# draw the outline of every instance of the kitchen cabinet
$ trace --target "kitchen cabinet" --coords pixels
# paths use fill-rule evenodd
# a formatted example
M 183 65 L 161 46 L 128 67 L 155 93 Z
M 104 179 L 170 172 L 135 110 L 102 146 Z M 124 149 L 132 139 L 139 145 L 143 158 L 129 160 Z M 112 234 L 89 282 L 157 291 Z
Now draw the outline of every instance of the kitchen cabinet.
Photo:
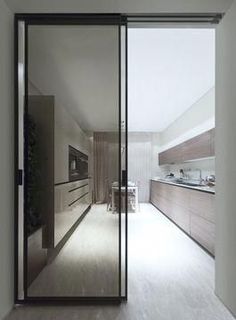
M 190 198 L 189 203 L 189 209 L 192 213 L 201 217 L 209 221 L 214 223 L 215 221 L 215 210 L 214 206 L 215 202 L 215 195 L 210 193 L 201 192 L 197 192 L 194 190 L 189 190 L 189 194 Z
M 211 136 L 210 131 L 208 131 L 183 143 L 183 149 L 182 147 L 183 157 L 183 161 L 194 160 L 194 159 L 205 158 L 212 156 L 211 149 Z
M 210 130 L 211 138 L 211 154 L 214 155 L 215 155 L 215 128 L 211 129 L 213 130 Z
M 201 244 L 204 247 L 211 253 L 214 255 L 215 231 L 215 224 L 205 219 L 198 215 L 192 214 L 191 215 L 191 223 L 190 227 L 191 231 L 191 237 Z
M 215 138 L 215 129 L 212 129 L 199 135 L 182 143 L 163 152 L 159 153 L 159 165 L 169 164 L 180 163 L 191 160 L 195 160 L 197 159 L 211 157 L 215 155 L 215 150 L 214 146 Z
M 155 181 L 151 181 L 151 202 L 159 209 L 180 226 L 185 232 L 190 233 L 190 219 L 188 210 L 186 210 L 186 202 L 188 205 L 189 197 L 188 190 L 162 183 L 159 183 Z
M 55 212 L 54 235 L 54 242 L 55 248 L 59 243 L 67 234 L 70 230 L 87 210 L 91 203 L 91 194 L 89 188 L 89 179 L 84 179 L 82 180 L 76 181 L 55 185 Z
M 214 193 L 200 191 L 195 189 L 186 188 L 181 186 L 177 186 L 158 181 L 152 180 L 151 183 L 151 191 L 150 202 L 174 222 L 182 229 L 212 254 L 214 254 L 215 221 L 215 210 L 214 205 L 215 201 L 215 197 Z
M 161 211 L 165 212 L 165 213 L 168 217 L 172 217 L 172 202 L 171 205 L 168 199 L 168 193 L 168 192 L 173 190 L 167 185 L 161 184 L 157 184 L 152 182 L 151 193 L 151 202 L 156 206 L 158 206 Z M 171 194 L 169 194 L 170 198 L 171 196 Z
M 183 154 L 182 150 L 183 146 L 182 144 L 180 145 L 178 145 L 165 151 L 160 153 L 159 156 L 159 165 L 168 164 L 181 163 L 183 160 Z
M 36 187 L 29 192 L 37 192 L 30 195 L 33 200 L 29 211 L 34 218 L 28 219 L 34 222 L 37 217 L 32 215 L 34 211 L 33 205 L 36 201 L 38 211 L 36 212 L 40 217 L 41 225 L 28 236 L 27 243 L 27 249 L 28 253 L 27 260 L 27 277 L 28 285 L 35 279 L 47 263 L 53 252 L 58 252 L 55 248 L 64 237 L 70 234 L 70 230 L 87 210 L 91 202 L 91 193 L 88 185 L 89 181 L 87 179 L 79 181 L 70 182 L 64 181 L 60 185 L 55 185 L 55 172 L 56 162 L 60 162 L 57 156 L 55 157 L 56 146 L 55 142 L 61 138 L 55 135 L 55 131 L 57 125 L 55 114 L 55 100 L 53 96 L 30 95 L 28 98 L 28 112 L 29 116 L 27 120 L 31 127 L 27 126 L 29 131 L 31 128 L 31 134 L 35 134 L 37 147 L 37 162 L 33 159 L 36 163 L 36 174 L 33 176 Z M 64 166 L 67 168 L 66 162 L 61 168 Z
M 187 207 L 186 206 L 176 205 L 176 203 L 172 209 L 173 210 L 172 217 L 173 221 L 187 233 L 190 234 L 190 215 Z
M 28 233 L 27 244 L 27 285 L 30 285 L 47 264 L 47 248 L 53 248 L 54 242 L 54 123 L 54 97 L 50 96 L 28 96 L 28 115 L 27 119 L 33 126 L 28 127 L 29 135 L 34 134 L 37 142 L 37 157 L 28 157 L 28 160 L 33 159 L 37 167 L 33 173 L 32 172 L 33 178 L 34 188 L 29 190 L 31 193 L 31 200 L 28 212 L 31 212 L 31 218 L 27 217 L 28 221 L 35 221 L 37 217 L 34 207 L 36 205 L 37 209 L 36 213 L 40 215 L 41 225 L 29 235 Z M 27 147 L 30 148 L 30 142 Z
M 40 192 L 39 211 L 43 222 L 42 229 L 42 240 L 43 248 L 53 248 L 54 220 L 54 117 L 55 115 L 54 96 L 28 96 L 28 113 L 32 122 L 36 128 L 38 152 L 37 155 L 37 164 L 38 176 L 36 172 L 35 181 L 39 194 Z M 35 199 L 36 195 L 30 195 Z

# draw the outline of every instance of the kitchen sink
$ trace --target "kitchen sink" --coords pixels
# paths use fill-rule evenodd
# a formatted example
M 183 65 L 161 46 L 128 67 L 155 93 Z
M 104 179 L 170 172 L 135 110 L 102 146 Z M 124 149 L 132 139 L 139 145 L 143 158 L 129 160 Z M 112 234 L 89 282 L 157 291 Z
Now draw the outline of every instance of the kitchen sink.
M 189 186 L 198 187 L 202 186 L 201 187 L 205 186 L 199 181 L 197 180 L 192 180 L 177 178 L 166 178 L 164 179 L 160 179 L 160 181 L 168 182 L 178 184 Z
M 175 182 L 178 184 L 186 185 L 189 186 L 193 186 L 197 187 L 199 186 L 203 186 L 203 185 L 200 181 L 186 180 L 181 179 L 177 179 Z

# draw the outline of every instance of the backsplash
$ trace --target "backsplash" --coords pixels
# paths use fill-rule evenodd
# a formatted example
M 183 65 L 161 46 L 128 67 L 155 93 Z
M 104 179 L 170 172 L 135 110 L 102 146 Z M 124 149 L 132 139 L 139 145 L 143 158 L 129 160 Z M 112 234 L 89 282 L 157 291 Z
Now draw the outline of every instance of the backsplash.
M 159 167 L 160 169 L 160 174 L 161 178 L 164 178 L 167 174 L 172 173 L 177 177 L 180 177 L 180 169 L 183 169 L 184 173 L 191 179 L 199 179 L 200 175 L 200 169 L 203 180 L 207 176 L 213 174 L 215 175 L 215 158 L 211 158 L 213 159 L 204 159 L 180 164 L 168 165 Z

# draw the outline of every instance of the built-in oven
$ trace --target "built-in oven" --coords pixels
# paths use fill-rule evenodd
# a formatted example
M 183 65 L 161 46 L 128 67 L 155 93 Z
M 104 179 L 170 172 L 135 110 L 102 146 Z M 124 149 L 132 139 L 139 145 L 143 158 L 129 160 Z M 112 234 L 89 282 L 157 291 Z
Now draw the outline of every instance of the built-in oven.
M 72 181 L 84 179 L 88 178 L 88 155 L 85 154 L 73 147 L 69 145 L 69 181 Z

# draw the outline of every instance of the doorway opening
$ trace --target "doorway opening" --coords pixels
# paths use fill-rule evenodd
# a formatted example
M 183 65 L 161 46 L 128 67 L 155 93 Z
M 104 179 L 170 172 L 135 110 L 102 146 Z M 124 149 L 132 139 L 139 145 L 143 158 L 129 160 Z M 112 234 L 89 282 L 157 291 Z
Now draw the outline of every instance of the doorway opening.
M 128 185 L 137 185 L 139 199 L 137 214 L 129 214 L 129 266 L 137 276 L 141 273 L 149 284 L 145 288 L 159 300 L 163 299 L 174 305 L 178 299 L 178 292 L 191 296 L 189 301 L 194 304 L 194 300 L 201 291 L 201 296 L 208 295 L 220 306 L 214 293 L 215 215 L 215 29 L 204 26 L 154 26 L 149 23 L 148 27 L 133 25 L 128 30 L 128 175 Z M 131 279 L 129 285 L 136 286 Z
M 134 280 L 145 278 L 150 284 L 150 300 L 154 293 L 159 297 L 163 292 L 158 290 L 165 268 L 174 276 L 173 266 L 183 267 L 181 261 L 186 261 L 185 270 L 190 266 L 192 260 L 181 253 L 194 251 L 205 271 L 214 268 L 212 258 L 202 248 L 213 254 L 213 215 L 212 204 L 214 200 L 214 124 L 214 29 L 209 28 L 209 23 L 217 23 L 219 16 L 178 16 L 138 17 L 115 15 L 48 15 L 18 15 L 17 19 L 16 90 L 17 129 L 16 166 L 17 175 L 16 186 L 17 201 L 16 216 L 16 302 L 97 302 L 102 303 L 119 302 L 127 298 L 127 246 L 128 218 L 130 223 L 129 242 L 130 297 L 137 297 L 138 285 Z M 173 224 L 165 219 L 164 215 L 169 217 Z M 211 273 L 207 281 L 213 282 Z M 197 27 L 202 23 L 205 27 Z M 203 187 L 203 177 L 206 183 Z

